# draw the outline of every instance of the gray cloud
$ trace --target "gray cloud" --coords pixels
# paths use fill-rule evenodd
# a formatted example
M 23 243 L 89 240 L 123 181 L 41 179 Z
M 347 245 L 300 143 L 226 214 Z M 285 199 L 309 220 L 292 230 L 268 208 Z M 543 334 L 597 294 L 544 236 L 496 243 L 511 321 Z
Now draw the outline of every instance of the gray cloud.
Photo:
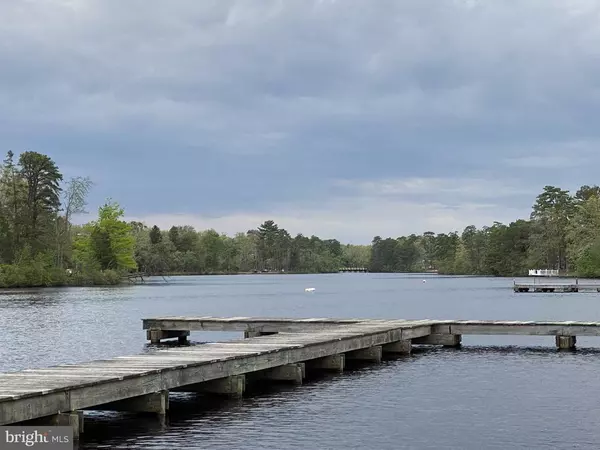
M 484 222 L 490 215 L 468 205 L 495 205 L 497 211 L 524 214 L 543 184 L 562 184 L 571 190 L 584 183 L 594 183 L 600 129 L 595 125 L 600 108 L 600 3 L 596 1 L 412 1 L 263 1 L 259 4 L 240 1 L 146 0 L 20 1 L 0 3 L 0 141 L 6 149 L 48 151 L 61 166 L 77 167 L 96 180 L 93 203 L 109 195 L 119 199 L 133 215 L 257 215 L 309 208 L 311 220 L 318 220 L 318 209 L 333 204 L 351 205 L 347 200 L 378 202 L 427 202 L 472 208 L 463 221 Z M 417 178 L 433 188 L 424 193 L 364 191 L 364 186 L 404 186 Z M 459 186 L 480 186 L 481 180 L 493 180 L 493 189 L 462 190 L 460 197 L 439 187 L 439 180 Z M 519 185 L 511 196 L 498 196 L 491 192 Z M 368 237 L 377 230 L 355 231 Z M 463 222 L 451 219 L 448 226 Z

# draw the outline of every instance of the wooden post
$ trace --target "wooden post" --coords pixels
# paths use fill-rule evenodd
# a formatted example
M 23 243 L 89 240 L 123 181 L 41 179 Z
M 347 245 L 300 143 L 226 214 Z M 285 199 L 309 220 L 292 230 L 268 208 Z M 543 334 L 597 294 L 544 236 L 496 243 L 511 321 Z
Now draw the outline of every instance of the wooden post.
M 556 346 L 560 349 L 574 349 L 576 345 L 576 336 L 556 336 L 555 338 Z
M 461 344 L 461 340 L 462 336 L 459 334 L 431 334 L 431 335 L 413 339 L 413 344 L 428 345 L 441 345 L 445 347 L 459 347 Z
M 176 392 L 192 392 L 226 396 L 236 398 L 242 398 L 244 393 L 246 384 L 245 375 L 234 375 L 204 382 L 182 386 L 172 390 Z
M 84 418 L 83 411 L 70 411 L 68 412 L 62 412 L 49 416 L 31 420 L 22 423 L 22 425 L 31 426 L 36 426 L 40 425 L 45 426 L 61 426 L 72 427 L 73 431 L 73 440 L 79 440 L 80 436 L 84 431 Z
M 410 339 L 406 340 L 403 340 L 383 345 L 382 348 L 383 353 L 398 354 L 411 354 L 412 348 L 412 343 Z
M 72 412 L 59 413 L 51 417 L 51 421 L 52 425 L 57 426 L 71 426 L 73 429 L 73 435 L 74 439 L 79 439 L 80 434 L 84 433 L 84 418 L 83 411 L 74 411 Z
M 162 415 L 166 414 L 169 408 L 169 400 L 168 391 L 164 390 L 158 392 L 130 398 L 93 407 L 88 409 L 97 410 L 122 411 L 128 412 L 151 413 Z
M 368 348 L 357 350 L 346 353 L 346 360 L 350 360 L 367 361 L 379 363 L 382 359 L 382 346 L 374 346 Z
M 301 385 L 305 374 L 305 367 L 304 363 L 299 363 L 295 364 L 289 364 L 269 369 L 264 372 L 264 378 L 271 380 L 278 381 L 285 381 L 292 382 L 296 384 Z
M 338 354 L 329 356 L 308 361 L 306 363 L 308 370 L 319 370 L 328 371 L 343 372 L 345 364 L 345 354 Z

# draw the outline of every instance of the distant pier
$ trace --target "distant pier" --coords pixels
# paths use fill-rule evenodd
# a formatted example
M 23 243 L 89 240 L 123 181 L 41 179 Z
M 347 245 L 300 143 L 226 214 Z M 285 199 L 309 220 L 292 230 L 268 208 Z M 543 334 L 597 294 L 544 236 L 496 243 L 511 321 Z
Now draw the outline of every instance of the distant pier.
M 588 283 L 581 283 L 577 280 L 573 281 L 561 282 L 532 282 L 514 283 L 513 288 L 514 292 L 519 293 L 568 293 L 591 292 L 600 292 L 600 283 L 586 282 Z
M 557 349 L 574 349 L 577 336 L 600 336 L 600 322 L 552 322 L 421 320 L 303 319 L 237 317 L 229 318 L 201 317 L 165 317 L 142 319 L 150 343 L 158 344 L 165 340 L 175 339 L 185 344 L 191 331 L 235 331 L 244 333 L 244 339 L 195 345 L 179 345 L 158 348 L 148 353 L 0 374 L 0 425 L 17 424 L 61 425 L 71 426 L 76 437 L 84 431 L 83 410 L 131 411 L 165 416 L 169 409 L 169 392 L 186 392 L 241 397 L 253 383 L 266 380 L 301 385 L 304 379 L 329 371 L 342 373 L 349 361 L 380 363 L 383 357 L 410 355 L 413 345 L 460 347 L 462 335 L 553 335 Z
M 358 272 L 366 273 L 369 272 L 368 268 L 364 267 L 344 267 L 339 269 L 339 272 L 343 273 Z

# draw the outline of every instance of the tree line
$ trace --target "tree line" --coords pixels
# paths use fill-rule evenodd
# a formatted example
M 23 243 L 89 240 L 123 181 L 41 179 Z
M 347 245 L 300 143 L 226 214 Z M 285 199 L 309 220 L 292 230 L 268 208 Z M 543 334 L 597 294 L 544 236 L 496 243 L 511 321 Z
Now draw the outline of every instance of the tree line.
M 510 276 L 526 275 L 530 268 L 557 269 L 566 274 L 593 277 L 600 277 L 600 186 L 582 186 L 574 195 L 557 187 L 547 185 L 535 200 L 530 217 L 507 224 L 496 222 L 480 229 L 470 225 L 461 232 L 413 234 L 394 238 L 374 237 L 370 245 L 347 245 L 335 239 L 322 239 L 316 236 L 292 235 L 272 220 L 267 220 L 255 229 L 229 236 L 210 230 L 198 231 L 190 226 L 175 226 L 161 231 L 158 226 L 126 221 L 123 207 L 110 199 L 99 208 L 97 219 L 83 225 L 72 224 L 73 216 L 86 212 L 86 198 L 93 185 L 88 177 L 76 177 L 66 180 L 51 157 L 35 152 L 23 152 L 16 161 L 13 152 L 7 152 L 0 174 L 0 287 L 118 284 L 129 274 L 139 272 L 152 275 L 250 273 L 319 273 L 336 272 L 342 267 L 365 267 L 374 272 L 417 272 L 434 271 L 447 274 Z
M 141 223 L 132 223 L 136 244 L 135 257 L 141 272 L 157 274 L 253 273 L 275 272 L 280 273 L 318 273 L 337 272 L 342 267 L 368 267 L 370 259 L 370 246 L 344 245 L 334 239 L 324 240 L 316 236 L 307 237 L 300 234 L 293 237 L 284 228 L 280 228 L 274 221 L 268 220 L 255 229 L 238 233 L 232 237 L 210 230 L 198 232 L 191 226 L 174 226 L 167 230 L 160 230 L 156 225 L 149 227 Z
M 116 203 L 110 201 L 100 208 L 98 220 L 82 226 L 72 225 L 73 216 L 85 212 L 87 196 L 93 184 L 88 177 L 75 177 L 65 180 L 57 165 L 49 156 L 35 152 L 23 152 L 16 161 L 13 151 L 9 151 L 4 159 L 0 176 L 0 286 L 7 287 L 113 284 L 120 283 L 122 272 L 136 267 L 133 254 L 135 244 L 129 225 L 122 221 L 123 212 Z
M 377 235 L 372 242 L 370 268 L 376 272 L 421 272 L 432 270 L 447 274 L 506 276 L 526 276 L 529 269 L 554 269 L 565 275 L 573 275 L 585 277 L 600 277 L 600 187 L 584 185 L 579 188 L 574 195 L 556 186 L 546 186 L 536 198 L 529 218 L 517 220 L 508 224 L 497 222 L 479 229 L 474 226 L 468 226 L 462 232 L 440 233 L 426 232 L 422 234 L 383 239 Z
M 0 173 L 0 287 L 83 285 L 102 285 L 119 283 L 129 274 L 141 272 L 148 275 L 287 272 L 306 273 L 336 272 L 342 266 L 354 266 L 367 267 L 370 260 L 370 246 L 344 245 L 334 239 L 323 240 L 316 236 L 291 235 L 270 219 L 255 229 L 229 237 L 214 230 L 196 231 L 192 226 L 174 226 L 167 230 L 137 222 L 126 222 L 123 208 L 116 202 L 109 200 L 98 209 L 98 219 L 83 225 L 73 224 L 73 216 L 86 212 L 86 198 L 93 184 L 88 177 L 75 177 L 65 181 L 57 165 L 49 156 L 35 152 L 23 152 L 16 161 L 13 152 L 8 152 Z

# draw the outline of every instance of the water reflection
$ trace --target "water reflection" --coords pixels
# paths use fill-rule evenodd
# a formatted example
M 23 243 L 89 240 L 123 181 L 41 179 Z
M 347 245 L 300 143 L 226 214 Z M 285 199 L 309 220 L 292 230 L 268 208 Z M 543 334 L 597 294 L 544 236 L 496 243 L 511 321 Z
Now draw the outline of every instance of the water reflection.
M 211 430 L 236 426 L 241 423 L 253 424 L 254 410 L 262 408 L 285 408 L 299 399 L 307 390 L 312 391 L 322 389 L 343 377 L 364 377 L 375 371 L 385 368 L 385 364 L 366 367 L 358 365 L 342 374 L 325 374 L 309 377 L 301 387 L 286 384 L 258 383 L 251 385 L 244 399 L 233 399 L 196 394 L 174 393 L 170 394 L 170 410 L 167 418 L 145 417 L 139 415 L 118 413 L 92 412 L 86 413 L 86 434 L 80 445 L 80 449 L 113 448 L 126 448 L 133 443 L 159 438 L 163 443 L 169 436 L 213 434 Z

